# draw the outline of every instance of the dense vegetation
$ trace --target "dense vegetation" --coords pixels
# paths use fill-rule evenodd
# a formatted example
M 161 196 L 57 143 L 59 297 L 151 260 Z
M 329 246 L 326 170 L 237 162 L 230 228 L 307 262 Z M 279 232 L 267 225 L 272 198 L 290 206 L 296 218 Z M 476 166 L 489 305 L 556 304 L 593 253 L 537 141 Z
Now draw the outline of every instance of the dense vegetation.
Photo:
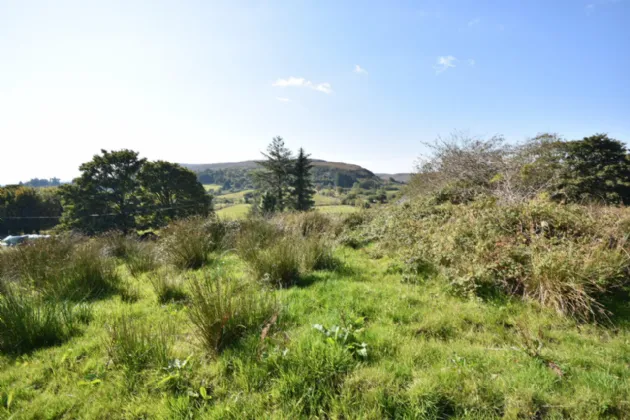
M 428 418 L 628 418 L 630 414 L 630 211 L 626 208 L 627 154 L 622 144 L 601 134 L 574 142 L 546 135 L 519 146 L 506 146 L 499 137 L 486 140 L 457 137 L 436 143 L 407 188 L 402 199 L 345 215 L 296 210 L 299 194 L 299 159 L 294 159 L 278 139 L 271 143 L 262 175 L 264 196 L 275 203 L 272 211 L 257 213 L 236 221 L 205 214 L 171 220 L 155 240 L 140 241 L 137 236 L 114 232 L 90 236 L 64 235 L 0 251 L 0 415 L 15 418 Z
M 38 189 L 21 185 L 0 187 L 0 236 L 8 235 L 10 233 L 33 233 L 52 228 L 58 223 L 58 219 L 61 215 L 62 209 L 61 200 L 54 188 Z
M 313 160 L 312 176 L 314 184 L 320 188 L 335 187 L 350 188 L 356 183 L 362 183 L 364 188 L 370 189 L 382 185 L 383 181 L 370 171 L 355 165 L 317 160 Z M 203 184 L 217 184 L 227 191 L 231 189 L 238 190 L 251 189 L 255 187 L 254 173 L 261 167 L 254 161 L 230 164 L 202 165 L 185 165 L 198 173 L 198 180 Z

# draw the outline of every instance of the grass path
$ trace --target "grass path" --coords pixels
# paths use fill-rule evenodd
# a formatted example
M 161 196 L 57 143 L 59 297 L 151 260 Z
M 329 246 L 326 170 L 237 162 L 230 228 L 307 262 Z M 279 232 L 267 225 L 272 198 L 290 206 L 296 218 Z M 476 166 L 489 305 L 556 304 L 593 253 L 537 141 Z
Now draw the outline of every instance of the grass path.
M 443 278 L 418 279 L 401 274 L 395 261 L 379 255 L 376 249 L 353 250 L 344 247 L 335 252 L 343 267 L 334 271 L 319 271 L 302 278 L 294 287 L 274 292 L 285 308 L 262 341 L 259 333 L 245 338 L 236 346 L 228 349 L 215 359 L 209 358 L 198 345 L 188 320 L 185 304 L 159 305 L 147 277 L 126 280 L 139 291 L 140 299 L 131 305 L 115 297 L 93 303 L 96 315 L 83 334 L 58 347 L 44 349 L 27 356 L 0 358 L 0 418 L 306 418 L 321 417 L 344 418 L 498 418 L 627 417 L 630 413 L 630 336 L 627 331 L 590 325 L 579 325 L 537 306 L 520 302 L 483 302 L 450 294 Z M 133 377 L 111 363 L 106 350 L 108 324 L 120 314 L 128 314 L 149 325 L 171 326 L 174 342 L 171 358 L 190 361 L 182 369 L 149 369 Z M 211 274 L 218 271 L 236 276 L 246 275 L 246 267 L 236 256 L 226 255 L 214 266 L 198 271 L 195 275 Z M 336 325 L 348 331 L 327 337 L 314 324 L 330 331 Z M 210 397 L 200 397 L 202 386 Z M 365 356 L 360 350 L 365 342 Z

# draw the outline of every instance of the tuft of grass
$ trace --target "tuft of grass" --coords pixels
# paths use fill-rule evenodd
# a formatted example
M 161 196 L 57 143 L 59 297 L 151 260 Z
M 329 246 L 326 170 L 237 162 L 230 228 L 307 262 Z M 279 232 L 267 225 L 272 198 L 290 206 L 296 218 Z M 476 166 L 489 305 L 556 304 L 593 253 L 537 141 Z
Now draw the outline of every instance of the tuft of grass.
M 272 292 L 260 288 L 254 283 L 220 275 L 212 276 L 206 276 L 190 280 L 192 295 L 189 317 L 194 327 L 195 333 L 199 340 L 211 354 L 218 354 L 226 348 L 234 345 L 248 333 L 260 332 L 273 315 L 278 314 L 279 306 Z
M 0 295 L 0 351 L 11 354 L 20 354 L 27 353 L 40 348 L 57 345 L 62 343 L 80 332 L 80 325 L 88 323 L 91 319 L 91 308 L 85 304 L 73 305 L 67 302 L 59 303 L 42 299 L 35 295 L 30 295 L 15 288 L 9 288 L 6 292 Z
M 185 283 L 181 274 L 176 272 L 173 270 L 162 270 L 150 274 L 149 279 L 155 292 L 157 299 L 160 304 L 164 304 L 174 302 L 182 302 L 188 300 L 189 296 L 185 288 Z
M 300 245 L 301 254 L 301 267 L 303 272 L 309 272 L 315 270 L 332 270 L 339 267 L 339 261 L 334 256 L 334 248 L 330 242 L 321 238 L 315 237 L 304 239 Z
M 206 219 L 199 217 L 194 217 L 177 221 L 170 224 L 164 231 L 162 237 L 162 249 L 168 261 L 176 267 L 182 269 L 197 269 L 213 261 L 210 252 L 222 250 L 224 245 L 223 241 L 227 232 L 225 224 L 218 220 L 214 219 Z
M 249 249 L 241 254 L 242 258 L 247 262 L 252 273 L 259 280 L 264 280 L 277 287 L 286 287 L 291 285 L 299 278 L 302 260 L 301 249 L 300 250 L 301 243 L 290 237 L 282 237 L 266 247 Z
M 109 336 L 106 345 L 108 354 L 113 363 L 129 373 L 141 371 L 148 368 L 160 369 L 167 366 L 170 358 L 172 343 L 172 337 L 169 327 L 161 325 L 154 327 L 141 320 L 135 319 L 128 315 L 123 315 L 114 320 L 108 327 Z
M 115 261 L 103 255 L 97 243 L 91 242 L 84 242 L 76 246 L 68 264 L 61 269 L 58 277 L 54 278 L 54 282 L 47 281 L 44 287 L 44 291 L 56 299 L 77 301 L 97 298 L 118 291 L 121 279 L 117 272 Z

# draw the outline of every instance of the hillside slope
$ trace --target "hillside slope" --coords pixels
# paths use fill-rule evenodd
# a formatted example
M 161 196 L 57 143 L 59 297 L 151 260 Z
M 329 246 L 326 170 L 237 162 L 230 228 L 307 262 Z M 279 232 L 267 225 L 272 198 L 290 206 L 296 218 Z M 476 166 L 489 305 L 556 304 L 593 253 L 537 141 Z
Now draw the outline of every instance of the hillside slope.
M 204 164 L 190 164 L 182 163 L 181 165 L 197 173 L 200 181 L 205 184 L 218 184 L 222 185 L 228 182 L 233 186 L 240 188 L 250 188 L 252 183 L 251 176 L 251 172 L 259 168 L 256 161 L 243 161 L 241 162 L 231 162 Z M 317 159 L 313 159 L 313 173 L 316 184 L 322 186 L 335 186 L 350 187 L 356 182 L 372 181 L 376 185 L 381 184 L 381 179 L 372 172 L 358 165 L 341 162 L 331 162 Z

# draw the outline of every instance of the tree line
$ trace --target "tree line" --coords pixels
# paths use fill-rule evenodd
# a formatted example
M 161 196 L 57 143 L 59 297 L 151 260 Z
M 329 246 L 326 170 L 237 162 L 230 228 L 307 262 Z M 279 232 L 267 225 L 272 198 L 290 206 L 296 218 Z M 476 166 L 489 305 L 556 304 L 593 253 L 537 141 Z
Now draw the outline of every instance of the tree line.
M 437 201 L 459 203 L 470 201 L 481 196 L 491 196 L 506 202 L 525 201 L 536 197 L 545 196 L 558 202 L 573 203 L 630 204 L 630 156 L 624 143 L 605 134 L 597 134 L 578 140 L 566 140 L 555 134 L 541 134 L 522 144 L 508 145 L 500 135 L 486 139 L 472 138 L 455 132 L 450 138 L 442 139 L 427 145 L 432 152 L 430 156 L 420 160 L 417 173 L 410 182 L 408 191 L 418 194 L 429 194 Z

